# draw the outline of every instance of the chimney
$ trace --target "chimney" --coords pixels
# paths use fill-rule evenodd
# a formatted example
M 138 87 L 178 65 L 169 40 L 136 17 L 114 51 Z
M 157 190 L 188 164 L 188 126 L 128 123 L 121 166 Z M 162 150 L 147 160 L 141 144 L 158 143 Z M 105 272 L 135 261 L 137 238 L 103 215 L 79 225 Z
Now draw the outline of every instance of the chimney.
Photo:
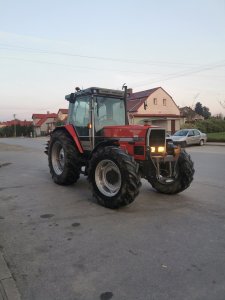
M 127 95 L 128 97 L 131 96 L 132 92 L 133 94 L 133 89 L 132 88 L 128 88 L 127 91 Z

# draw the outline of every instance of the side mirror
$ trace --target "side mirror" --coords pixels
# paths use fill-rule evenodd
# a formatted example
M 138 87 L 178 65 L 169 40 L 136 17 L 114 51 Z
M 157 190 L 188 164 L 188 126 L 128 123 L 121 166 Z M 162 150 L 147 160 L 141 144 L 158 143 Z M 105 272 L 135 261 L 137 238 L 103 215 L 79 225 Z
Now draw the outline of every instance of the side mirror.
M 69 98 L 69 102 L 74 102 L 74 93 L 71 93 Z

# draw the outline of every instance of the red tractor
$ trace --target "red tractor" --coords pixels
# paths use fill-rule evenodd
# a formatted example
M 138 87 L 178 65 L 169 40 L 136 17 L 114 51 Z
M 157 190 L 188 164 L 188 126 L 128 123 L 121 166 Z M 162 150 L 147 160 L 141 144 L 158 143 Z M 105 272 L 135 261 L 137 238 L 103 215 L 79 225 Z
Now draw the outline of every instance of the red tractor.
M 192 160 L 185 150 L 166 141 L 166 133 L 164 129 L 143 125 L 129 125 L 126 108 L 126 86 L 123 91 L 92 87 L 84 90 L 76 88 L 76 92 L 70 94 L 65 97 L 69 102 L 69 111 L 67 124 L 56 128 L 52 133 L 46 151 L 48 157 L 50 172 L 55 183 L 62 185 L 69 185 L 75 183 L 81 174 L 87 175 L 92 187 L 93 195 L 102 206 L 113 209 L 130 204 L 138 195 L 141 184 L 141 178 L 147 179 L 154 189 L 161 193 L 168 194 L 176 194 L 188 188 L 193 179 L 194 170 Z

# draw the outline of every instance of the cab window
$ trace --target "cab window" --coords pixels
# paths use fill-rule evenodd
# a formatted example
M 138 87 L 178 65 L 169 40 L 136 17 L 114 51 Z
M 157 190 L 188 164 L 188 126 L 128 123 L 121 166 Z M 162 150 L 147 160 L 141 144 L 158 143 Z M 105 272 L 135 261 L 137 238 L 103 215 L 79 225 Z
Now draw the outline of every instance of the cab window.
M 89 105 L 90 101 L 89 102 L 90 98 L 91 97 L 85 96 L 81 97 L 78 97 L 75 102 L 70 104 L 70 110 L 71 112 L 69 118 L 69 123 L 74 125 L 76 130 L 80 136 L 88 136 L 89 134 L 88 124 L 90 121 L 90 109 Z
M 111 125 L 125 125 L 125 108 L 123 99 L 104 97 L 97 96 L 95 99 L 95 125 L 96 131 L 97 131 L 101 130 L 104 126 Z

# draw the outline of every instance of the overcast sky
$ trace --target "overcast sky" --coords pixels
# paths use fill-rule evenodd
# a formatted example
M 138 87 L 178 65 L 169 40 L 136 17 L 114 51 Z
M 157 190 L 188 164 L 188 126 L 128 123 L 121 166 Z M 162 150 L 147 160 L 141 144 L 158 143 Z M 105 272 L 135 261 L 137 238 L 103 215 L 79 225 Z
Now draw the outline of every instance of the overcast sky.
M 57 112 L 59 108 L 67 108 L 68 103 L 64 99 L 65 95 L 73 92 L 75 87 L 86 88 L 93 86 L 120 89 L 125 83 L 135 91 L 139 91 L 161 86 L 170 94 L 179 106 L 194 106 L 198 101 L 209 108 L 213 114 L 225 113 L 219 102 L 225 102 L 225 0 L 192 0 L 186 1 L 116 0 L 110 1 L 104 0 L 72 0 L 56 1 L 44 0 L 32 1 L 0 0 L 0 121 L 11 120 L 14 113 L 18 119 L 31 119 L 32 113 Z

